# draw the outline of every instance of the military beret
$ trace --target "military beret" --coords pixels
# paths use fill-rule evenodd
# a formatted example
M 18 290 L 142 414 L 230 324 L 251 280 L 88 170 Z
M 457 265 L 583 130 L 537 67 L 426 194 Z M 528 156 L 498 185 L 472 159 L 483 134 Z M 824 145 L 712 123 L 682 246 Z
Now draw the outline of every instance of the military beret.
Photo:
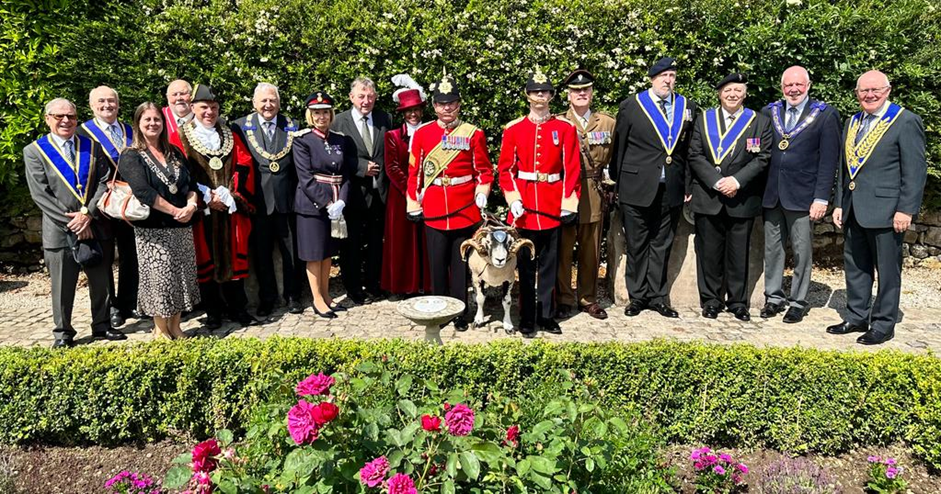
M 305 104 L 308 109 L 329 109 L 333 107 L 334 99 L 325 92 L 321 91 L 313 92 L 305 101 Z
M 538 66 L 535 71 L 530 76 L 525 87 L 525 92 L 546 91 L 554 92 L 555 90 L 554 86 L 550 83 L 547 77 Z
M 664 57 L 659 60 L 650 67 L 647 73 L 648 77 L 653 77 L 665 71 L 671 70 L 675 71 L 677 67 L 673 58 L 669 57 Z
M 571 73 L 562 81 L 562 85 L 572 89 L 591 87 L 594 81 L 594 77 L 588 70 L 582 69 L 577 69 Z
M 444 74 L 440 81 L 432 84 L 431 88 L 433 91 L 432 99 L 434 103 L 448 103 L 460 100 L 461 97 L 455 81 L 451 76 Z
M 217 98 L 210 86 L 203 84 L 196 84 L 193 89 L 192 96 L 192 103 L 203 101 L 216 102 Z
M 727 84 L 732 83 L 736 83 L 747 84 L 747 76 L 742 73 L 733 73 L 728 75 L 718 83 L 715 87 L 716 90 L 720 89 Z

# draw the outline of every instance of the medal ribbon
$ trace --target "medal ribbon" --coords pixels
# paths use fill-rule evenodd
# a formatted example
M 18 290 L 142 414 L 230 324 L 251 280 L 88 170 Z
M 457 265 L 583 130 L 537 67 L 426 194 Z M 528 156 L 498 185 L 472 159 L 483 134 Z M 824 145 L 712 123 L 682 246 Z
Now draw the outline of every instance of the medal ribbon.
M 446 149 L 443 145 L 446 140 L 442 138 L 436 145 L 424 158 L 422 165 L 422 169 L 426 188 L 463 150 L 459 149 Z M 475 126 L 467 123 L 462 123 L 449 134 L 444 134 L 450 137 L 465 137 L 470 138 L 477 129 Z M 435 170 L 425 170 L 424 165 L 429 161 L 435 164 Z
M 78 161 L 78 177 L 71 162 L 53 142 L 48 135 L 44 135 L 35 142 L 36 147 L 47 162 L 57 173 L 62 180 L 68 185 L 70 190 L 76 198 L 85 206 L 89 192 L 90 178 L 90 171 L 94 161 L 92 155 L 92 142 L 88 139 L 75 134 L 76 146 L 75 156 Z
M 749 109 L 745 108 L 740 116 L 734 120 L 732 126 L 727 129 L 725 134 L 721 134 L 719 122 L 721 109 L 716 107 L 713 111 L 708 111 L 704 112 L 704 133 L 711 152 L 714 163 L 718 166 L 730 153 L 733 148 L 735 143 L 755 118 L 755 112 Z
M 671 155 L 677 145 L 682 127 L 686 110 L 686 99 L 681 95 L 675 93 L 674 97 L 672 125 L 669 124 L 666 117 L 656 103 L 654 103 L 647 90 L 637 94 L 636 98 L 641 108 L 655 129 L 667 154 Z
M 854 144 L 865 113 L 860 111 L 852 117 L 848 130 L 845 145 L 845 150 L 847 169 L 852 181 L 868 160 L 873 151 L 884 135 L 895 122 L 904 109 L 898 105 L 890 103 L 886 113 L 870 129 L 858 144 Z
M 789 133 L 785 131 L 782 121 L 782 117 L 784 110 L 784 105 L 780 100 L 770 105 L 771 109 L 772 119 L 774 128 L 781 136 L 785 140 L 791 140 L 808 127 L 826 106 L 816 101 L 811 107 L 811 113 L 796 127 Z
M 116 145 L 108 134 L 95 123 L 94 118 L 82 124 L 82 126 L 91 136 L 94 140 L 101 144 L 107 155 L 115 166 L 117 166 L 120 153 Z M 126 142 L 125 147 L 131 146 L 132 140 L 132 131 L 130 125 L 126 124 L 121 124 L 124 131 Z

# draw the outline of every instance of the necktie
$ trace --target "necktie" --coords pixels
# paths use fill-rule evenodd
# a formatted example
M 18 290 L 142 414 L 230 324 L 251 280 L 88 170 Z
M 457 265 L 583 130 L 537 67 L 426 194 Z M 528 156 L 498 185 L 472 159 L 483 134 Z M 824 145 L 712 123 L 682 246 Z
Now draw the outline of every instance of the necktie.
M 273 128 L 273 122 L 264 122 L 265 132 L 266 137 L 269 141 L 272 140 L 273 136 L 274 129 Z
M 124 142 L 117 124 L 111 124 L 109 127 L 109 131 L 112 141 L 115 145 L 119 151 L 123 149 L 125 143 Z
M 862 139 L 868 132 L 872 121 L 876 117 L 868 113 L 864 118 L 860 128 L 856 135 L 855 143 L 858 144 Z
M 69 160 L 71 166 L 72 164 L 73 170 L 75 167 L 75 157 L 72 140 L 68 140 L 63 142 L 63 146 L 67 157 Z
M 373 147 L 373 142 L 371 137 L 370 132 L 368 121 L 368 117 L 363 116 L 362 119 L 362 135 L 365 146 L 367 150 L 371 154 Z
M 669 108 L 666 100 L 662 99 L 659 102 L 660 107 L 668 123 L 672 125 L 672 113 L 671 108 Z
M 185 122 L 185 119 L 183 118 L 176 118 L 177 126 L 178 127 L 182 126 Z
M 797 119 L 798 114 L 797 113 L 797 107 L 792 107 L 788 109 L 788 116 L 786 124 L 786 131 L 789 132 L 795 127 Z

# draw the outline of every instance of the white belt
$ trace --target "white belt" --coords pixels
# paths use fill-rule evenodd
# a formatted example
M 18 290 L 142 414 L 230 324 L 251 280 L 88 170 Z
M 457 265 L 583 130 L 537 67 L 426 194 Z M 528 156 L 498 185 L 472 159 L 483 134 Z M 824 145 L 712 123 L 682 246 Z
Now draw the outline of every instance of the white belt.
M 547 182 L 551 183 L 556 182 L 561 180 L 561 174 L 559 173 L 548 174 L 544 173 L 529 172 L 519 171 L 517 176 L 520 179 L 531 181 L 542 182 Z
M 433 185 L 442 186 L 454 186 L 462 184 L 469 182 L 473 180 L 473 175 L 464 175 L 466 176 L 454 177 L 448 177 L 446 176 L 435 178 L 432 183 Z

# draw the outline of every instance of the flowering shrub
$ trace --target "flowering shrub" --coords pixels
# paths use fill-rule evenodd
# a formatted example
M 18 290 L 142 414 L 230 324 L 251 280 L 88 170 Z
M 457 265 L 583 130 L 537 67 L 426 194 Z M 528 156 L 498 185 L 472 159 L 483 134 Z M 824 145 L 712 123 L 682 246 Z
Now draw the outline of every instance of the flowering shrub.
M 628 425 L 626 419 L 595 404 L 588 384 L 574 382 L 566 372 L 565 393 L 528 417 L 518 403 L 493 393 L 485 404 L 468 399 L 463 390 L 443 391 L 431 382 L 418 383 L 408 374 L 393 382 L 390 373 L 367 361 L 357 368 L 360 377 L 311 375 L 293 387 L 281 385 L 272 390 L 272 400 L 254 413 L 243 441 L 233 444 L 231 432 L 221 430 L 217 438 L 198 444 L 191 453 L 175 460 L 179 465 L 167 475 L 167 487 L 188 487 L 191 493 L 370 492 L 380 494 L 450 493 L 473 488 L 488 492 L 515 490 L 534 492 L 569 492 L 591 486 L 605 492 L 605 485 L 616 492 L 670 492 L 665 473 L 657 463 L 653 441 L 641 432 L 642 424 Z
M 803 458 L 792 459 L 785 458 L 769 465 L 762 473 L 756 484 L 757 491 L 762 494 L 840 494 L 840 490 L 836 485 L 834 479 L 823 469 L 814 463 Z
M 907 482 L 901 478 L 903 472 L 903 468 L 897 465 L 896 459 L 889 457 L 883 459 L 877 456 L 868 456 L 869 470 L 869 480 L 866 485 L 867 492 L 882 494 L 893 494 L 906 492 Z
M 164 492 L 160 487 L 158 482 L 145 475 L 135 472 L 125 471 L 119 473 L 105 482 L 104 486 L 109 494 L 161 494 Z
M 692 451 L 690 456 L 696 475 L 696 484 L 697 492 L 713 494 L 723 494 L 739 492 L 744 492 L 745 488 L 744 475 L 748 473 L 748 467 L 743 463 L 736 463 L 730 454 L 715 452 L 706 446 Z

